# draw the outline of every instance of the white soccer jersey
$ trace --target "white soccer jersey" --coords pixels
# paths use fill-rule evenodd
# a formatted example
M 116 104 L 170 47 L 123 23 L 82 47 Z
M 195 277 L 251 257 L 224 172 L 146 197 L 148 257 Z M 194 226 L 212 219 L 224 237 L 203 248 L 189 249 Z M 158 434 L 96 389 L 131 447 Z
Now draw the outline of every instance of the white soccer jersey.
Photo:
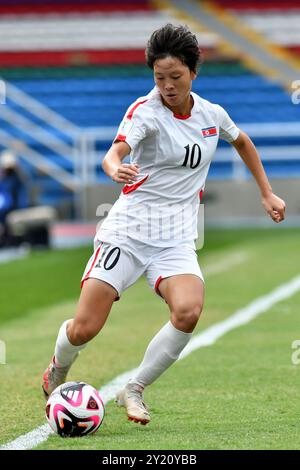
M 157 246 L 168 247 L 184 242 L 189 242 L 197 238 L 197 218 L 201 195 L 203 191 L 210 164 L 215 153 L 219 137 L 230 143 L 238 138 L 239 130 L 223 108 L 204 99 L 192 92 L 194 103 L 190 116 L 178 116 L 162 103 L 159 91 L 156 87 L 147 96 L 139 98 L 128 109 L 118 131 L 115 141 L 126 141 L 131 149 L 131 162 L 139 165 L 140 172 L 138 178 L 134 183 L 124 185 L 121 195 L 112 208 L 98 232 L 97 237 L 103 241 L 119 240 L 126 236 Z

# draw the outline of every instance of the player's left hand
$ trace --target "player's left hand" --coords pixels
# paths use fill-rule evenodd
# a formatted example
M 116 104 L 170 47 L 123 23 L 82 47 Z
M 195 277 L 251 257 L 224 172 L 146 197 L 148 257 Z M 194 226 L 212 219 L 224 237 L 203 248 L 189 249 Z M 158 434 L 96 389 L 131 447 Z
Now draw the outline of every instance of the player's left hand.
M 285 201 L 280 198 L 273 193 L 268 194 L 270 195 L 265 196 L 262 198 L 262 202 L 263 206 L 274 222 L 278 223 L 285 219 Z

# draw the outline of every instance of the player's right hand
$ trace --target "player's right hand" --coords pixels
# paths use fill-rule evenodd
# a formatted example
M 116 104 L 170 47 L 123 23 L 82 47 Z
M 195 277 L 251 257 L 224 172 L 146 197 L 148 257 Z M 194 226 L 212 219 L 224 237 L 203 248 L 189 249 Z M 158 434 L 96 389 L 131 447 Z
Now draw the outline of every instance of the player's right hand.
M 113 181 L 117 182 L 118 183 L 123 183 L 130 184 L 134 183 L 139 173 L 139 168 L 137 164 L 128 164 L 124 163 L 117 167 L 117 168 L 111 177 L 112 177 Z

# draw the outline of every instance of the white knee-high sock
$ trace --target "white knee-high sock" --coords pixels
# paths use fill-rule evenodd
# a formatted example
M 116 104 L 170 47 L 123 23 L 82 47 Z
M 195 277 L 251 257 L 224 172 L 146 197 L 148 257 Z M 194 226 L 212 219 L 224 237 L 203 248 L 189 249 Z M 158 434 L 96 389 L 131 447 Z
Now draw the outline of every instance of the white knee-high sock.
M 67 325 L 70 320 L 66 320 L 62 325 L 59 331 L 55 347 L 55 359 L 57 364 L 62 367 L 69 366 L 72 362 L 75 356 L 79 351 L 85 347 L 87 343 L 82 345 L 76 346 L 70 343 L 68 338 L 66 329 Z
M 142 362 L 139 367 L 135 377 L 131 378 L 129 382 L 132 383 L 136 383 L 144 387 L 152 383 L 167 369 L 177 360 L 181 352 L 189 341 L 193 333 L 186 333 L 175 328 L 170 321 L 157 333 L 157 334 L 151 341 L 146 351 Z

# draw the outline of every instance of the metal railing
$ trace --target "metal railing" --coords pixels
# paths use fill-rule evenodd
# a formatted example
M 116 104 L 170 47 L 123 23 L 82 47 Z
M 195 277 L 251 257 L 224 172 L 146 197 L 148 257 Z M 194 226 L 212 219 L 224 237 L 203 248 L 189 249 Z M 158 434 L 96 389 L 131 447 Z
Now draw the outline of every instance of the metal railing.
M 4 104 L 0 108 L 0 119 L 5 122 L 20 135 L 25 134 L 31 139 L 40 144 L 52 154 L 68 161 L 73 171 L 69 172 L 43 153 L 36 150 L 26 143 L 26 139 L 16 137 L 14 132 L 10 132 L 4 129 L 0 129 L 0 142 L 2 146 L 12 149 L 23 159 L 35 167 L 56 180 L 71 191 L 77 191 L 82 185 L 81 151 L 79 135 L 81 129 L 60 115 L 11 84 L 6 81 L 6 99 Z
M 256 138 L 280 138 L 281 142 L 279 146 L 271 143 L 267 145 L 256 144 L 257 148 L 263 163 L 270 162 L 282 162 L 283 167 L 286 162 L 295 161 L 299 163 L 299 167 L 298 172 L 294 175 L 300 177 L 300 121 L 292 123 L 274 123 L 242 124 L 240 127 L 255 141 Z M 97 146 L 102 142 L 112 142 L 117 132 L 117 127 L 101 127 L 99 128 L 88 128 L 82 131 L 78 137 L 82 148 L 88 149 L 88 157 L 84 158 L 82 163 L 85 167 L 84 173 L 91 184 L 97 181 L 96 170 L 96 166 L 100 164 L 105 154 L 105 151 L 97 151 Z M 213 160 L 213 164 L 222 162 L 231 164 L 231 171 L 230 178 L 235 180 L 242 181 L 248 178 L 248 173 L 245 165 L 234 148 L 230 146 L 219 147 Z M 299 139 L 299 144 L 295 145 L 287 145 L 285 139 L 295 137 Z M 283 178 L 288 176 L 283 171 L 282 176 Z M 209 179 L 214 177 L 209 174 Z

